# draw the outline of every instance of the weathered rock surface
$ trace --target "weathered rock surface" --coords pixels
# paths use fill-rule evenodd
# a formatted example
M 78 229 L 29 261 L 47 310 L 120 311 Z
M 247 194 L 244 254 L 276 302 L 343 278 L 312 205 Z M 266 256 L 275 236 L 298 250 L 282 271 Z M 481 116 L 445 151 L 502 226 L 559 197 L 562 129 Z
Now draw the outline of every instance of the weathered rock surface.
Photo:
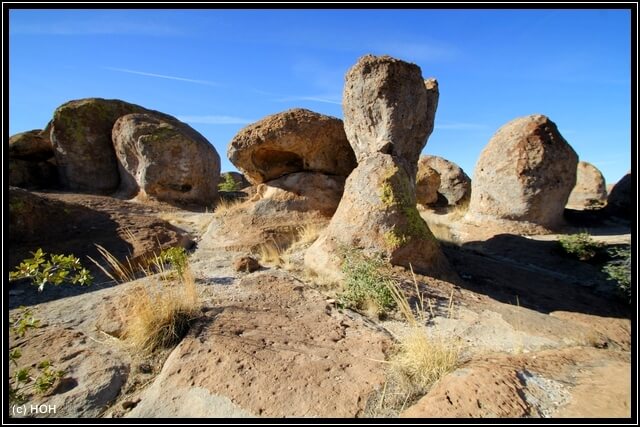
M 186 124 L 160 117 L 156 115 L 139 113 L 121 116 L 113 125 L 112 137 L 120 173 L 119 195 L 126 197 L 138 196 L 142 200 L 149 198 L 171 203 L 210 205 L 217 196 L 217 187 L 220 174 L 220 159 L 214 147 L 201 135 Z
M 576 180 L 577 155 L 559 132 L 555 124 L 545 115 L 531 115 L 513 120 L 499 129 L 482 152 L 475 168 L 469 209 L 465 219 L 470 222 L 498 221 L 531 224 L 551 229 L 558 227 L 563 221 L 563 211 Z
M 113 125 L 119 117 L 128 114 L 150 112 L 143 107 L 118 100 L 111 100 L 96 98 L 88 98 L 67 102 L 56 109 L 53 116 L 51 136 L 62 185 L 68 189 L 104 193 L 108 193 L 116 190 L 119 184 L 119 176 L 117 162 L 111 138 Z
M 438 172 L 430 167 L 419 164 L 416 179 L 416 197 L 417 203 L 424 206 L 436 203 L 438 199 L 438 190 L 441 184 L 441 177 Z
M 632 175 L 628 173 L 618 181 L 611 190 L 607 200 L 607 209 L 611 214 L 625 218 L 631 219 L 633 211 L 632 200 Z
M 310 247 L 305 256 L 305 262 L 308 267 L 325 277 L 335 280 L 340 280 L 341 247 L 354 247 L 359 248 L 369 255 L 382 254 L 393 264 L 408 267 L 410 263 L 415 270 L 425 274 L 438 274 L 446 268 L 446 261 L 439 248 L 437 241 L 417 211 L 414 188 L 403 167 L 399 166 L 390 155 L 378 154 L 365 158 L 347 179 L 344 193 L 337 210 L 328 226 L 314 244 Z
M 372 153 L 390 154 L 406 162 L 407 172 L 412 179 L 416 174 L 419 155 L 433 129 L 438 99 L 438 87 L 436 79 L 423 80 L 420 67 L 388 56 L 375 57 L 370 54 L 360 58 L 347 73 L 343 96 L 344 125 L 347 136 L 359 163 Z
M 368 395 L 384 383 L 384 365 L 374 360 L 383 360 L 390 342 L 388 336 L 331 308 L 319 292 L 303 287 L 301 283 L 285 275 L 266 272 L 245 277 L 238 286 L 244 290 L 239 301 L 223 303 L 216 314 L 203 319 L 171 354 L 154 384 L 141 395 L 141 402 L 126 416 L 131 417 L 221 417 L 235 413 L 240 416 L 285 417 L 354 417 L 363 414 Z M 185 402 L 185 396 L 191 396 L 197 404 L 176 405 L 175 402 Z
M 631 369 L 628 353 L 582 347 L 557 350 L 549 350 L 518 356 L 497 356 L 482 358 L 473 361 L 466 366 L 449 374 L 439 381 L 427 395 L 403 413 L 401 417 L 416 418 L 471 418 L 576 417 L 631 417 L 631 406 L 629 390 Z
M 420 175 L 421 170 L 429 168 L 436 171 L 440 177 L 440 182 L 437 191 L 443 198 L 447 205 L 450 206 L 461 204 L 469 199 L 471 192 L 471 180 L 459 166 L 448 160 L 438 156 L 429 155 L 425 155 L 420 157 L 418 164 L 418 175 Z
M 582 209 L 604 204 L 607 199 L 607 193 L 605 180 L 601 172 L 593 165 L 587 162 L 579 161 L 576 176 L 576 184 L 569 197 L 566 207 Z
M 9 142 L 9 157 L 15 159 L 26 160 L 36 162 L 47 160 L 54 156 L 53 148 L 47 130 L 37 129 L 16 134 L 10 137 Z
M 32 161 L 10 158 L 9 161 L 9 185 L 27 189 L 49 188 L 57 186 L 58 181 L 57 170 L 55 164 L 50 161 Z
M 418 157 L 432 129 L 438 97 L 437 82 L 433 80 L 423 81 L 419 67 L 387 56 L 379 57 L 368 55 L 361 58 L 347 73 L 343 101 L 345 116 L 345 130 L 358 160 L 358 166 L 347 179 L 342 199 L 329 225 L 305 254 L 305 265 L 325 278 L 336 281 L 342 277 L 340 265 L 342 260 L 341 247 L 353 247 L 361 249 L 370 256 L 383 255 L 393 264 L 413 268 L 425 274 L 439 274 L 445 269 L 446 261 L 426 224 L 417 211 L 415 186 Z
M 294 109 L 268 116 L 255 123 L 244 128 L 233 138 L 228 147 L 227 157 L 245 176 L 252 184 L 259 184 L 295 172 L 315 172 L 346 177 L 356 165 L 354 154 L 346 138 L 341 120 L 303 109 Z

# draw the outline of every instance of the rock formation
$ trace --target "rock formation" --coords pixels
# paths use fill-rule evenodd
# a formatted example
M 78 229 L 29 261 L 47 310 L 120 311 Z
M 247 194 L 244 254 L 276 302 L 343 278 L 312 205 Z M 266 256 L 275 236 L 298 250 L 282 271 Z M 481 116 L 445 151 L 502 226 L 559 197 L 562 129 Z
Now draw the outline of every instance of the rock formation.
M 513 120 L 499 129 L 482 152 L 475 168 L 472 184 L 472 190 L 469 209 L 464 220 L 478 224 L 497 223 L 504 224 L 505 228 L 524 226 L 542 227 L 544 229 L 552 229 L 563 223 L 563 211 L 576 180 L 577 155 L 560 133 L 554 123 L 545 115 L 531 115 Z
M 56 186 L 57 182 L 57 173 L 52 145 L 49 136 L 50 127 L 48 125 L 45 130 L 33 130 L 16 134 L 10 137 L 9 142 L 9 185 L 17 187 L 29 189 L 48 188 Z
M 54 156 L 53 148 L 49 136 L 49 129 L 42 130 L 38 129 L 15 134 L 9 138 L 9 158 L 32 161 L 36 162 L 48 160 Z
M 431 202 L 421 204 L 433 204 L 440 200 L 440 203 L 452 206 L 463 203 L 469 199 L 471 192 L 471 180 L 459 166 L 448 160 L 438 156 L 429 155 L 425 155 L 420 157 L 418 164 L 418 175 L 420 176 L 422 170 L 426 170 L 431 169 L 438 173 L 440 178 L 439 185 L 435 191 L 442 196 Z M 420 182 L 417 182 L 417 192 L 423 191 Z
M 593 165 L 583 161 L 578 162 L 576 177 L 576 184 L 571 193 L 566 207 L 582 209 L 588 208 L 604 204 L 607 198 L 606 184 L 602 173 Z
M 346 138 L 341 120 L 303 109 L 294 109 L 268 116 L 259 121 L 244 128 L 230 142 L 227 153 L 228 158 L 245 176 L 253 184 L 259 184 L 293 172 L 316 172 L 347 177 L 356 165 L 354 154 Z
M 119 194 L 125 197 L 131 197 L 137 194 L 141 199 L 150 198 L 172 203 L 193 203 L 201 205 L 211 204 L 216 198 L 220 167 L 220 159 L 214 147 L 201 135 L 186 124 L 173 120 L 168 120 L 156 115 L 139 113 L 121 116 L 113 125 L 112 137 L 120 173 L 120 181 Z
M 371 255 L 382 254 L 394 265 L 413 266 L 416 270 L 427 273 L 434 273 L 441 270 L 445 261 L 436 240 L 417 211 L 415 184 L 418 157 L 432 130 L 438 97 L 437 83 L 434 79 L 423 81 L 420 67 L 387 56 L 379 57 L 368 55 L 361 58 L 347 73 L 343 99 L 346 133 L 358 160 L 358 166 L 347 179 L 343 196 L 330 224 L 305 254 L 305 265 L 330 280 L 340 280 L 340 247 L 356 247 Z
M 424 206 L 436 203 L 438 199 L 438 190 L 441 184 L 441 176 L 437 171 L 428 166 L 424 166 L 419 163 L 416 179 L 416 197 L 417 203 Z
M 611 190 L 607 202 L 607 211 L 611 214 L 624 218 L 631 219 L 633 210 L 632 203 L 632 177 L 629 171 L 625 176 L 618 181 Z

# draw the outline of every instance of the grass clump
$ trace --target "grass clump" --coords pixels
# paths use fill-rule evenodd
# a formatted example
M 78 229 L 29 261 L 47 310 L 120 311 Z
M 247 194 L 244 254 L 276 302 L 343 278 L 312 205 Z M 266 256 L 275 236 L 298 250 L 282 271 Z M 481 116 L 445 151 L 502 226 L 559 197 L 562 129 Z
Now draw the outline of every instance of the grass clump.
M 343 250 L 342 271 L 345 277 L 344 286 L 344 291 L 340 296 L 346 306 L 355 309 L 375 312 L 379 316 L 383 316 L 390 310 L 395 308 L 396 304 L 388 284 L 391 280 L 384 270 L 386 265 L 380 257 L 368 257 L 354 249 Z
M 559 242 L 564 251 L 568 254 L 582 261 L 588 261 L 594 258 L 598 253 L 599 249 L 603 247 L 602 243 L 595 241 L 586 231 L 581 233 L 563 236 L 559 238 Z
M 603 270 L 609 277 L 613 281 L 617 282 L 619 292 L 621 296 L 631 302 L 631 250 L 630 246 L 619 248 L 612 248 L 608 250 L 608 254 L 612 257 L 611 261 L 604 265 Z
M 26 278 L 31 280 L 32 284 L 37 286 L 40 293 L 46 284 L 59 285 L 66 282 L 69 283 L 83 285 L 88 285 L 92 283 L 93 278 L 87 269 L 82 266 L 79 259 L 73 255 L 51 254 L 46 254 L 40 247 L 36 252 L 32 252 L 33 257 L 23 260 L 17 268 L 9 274 L 9 280 L 16 280 Z

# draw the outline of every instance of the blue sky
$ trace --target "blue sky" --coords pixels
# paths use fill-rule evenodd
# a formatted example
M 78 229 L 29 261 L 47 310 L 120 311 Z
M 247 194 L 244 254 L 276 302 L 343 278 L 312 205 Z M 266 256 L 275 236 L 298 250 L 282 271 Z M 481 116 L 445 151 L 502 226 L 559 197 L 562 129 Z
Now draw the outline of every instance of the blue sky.
M 9 134 L 45 126 L 56 107 L 69 100 L 87 97 L 116 98 L 174 115 L 198 130 L 215 146 L 222 160 L 222 170 L 236 170 L 226 157 L 226 146 L 239 129 L 267 115 L 299 107 L 342 118 L 341 97 L 345 73 L 364 53 L 387 54 L 420 65 L 424 77 L 436 77 L 441 87 L 435 129 L 423 153 L 442 156 L 459 164 L 470 176 L 480 152 L 498 128 L 514 118 L 539 112 L 550 117 L 581 158 L 596 165 L 613 184 L 631 168 L 630 10 L 610 10 L 10 10 L 9 32 Z

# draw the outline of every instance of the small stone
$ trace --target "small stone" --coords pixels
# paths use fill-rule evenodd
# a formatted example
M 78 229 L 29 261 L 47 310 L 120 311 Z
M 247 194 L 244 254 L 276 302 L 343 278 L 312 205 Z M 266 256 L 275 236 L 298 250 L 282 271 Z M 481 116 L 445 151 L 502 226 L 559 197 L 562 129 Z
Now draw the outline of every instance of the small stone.
M 138 371 L 144 374 L 151 374 L 153 370 L 151 365 L 148 363 L 142 363 L 138 365 Z
M 139 398 L 138 398 L 134 400 L 128 400 L 122 403 L 122 406 L 124 410 L 130 410 L 137 406 L 141 399 Z
M 258 270 L 261 266 L 258 261 L 254 258 L 250 256 L 242 256 L 235 259 L 233 266 L 235 271 L 242 272 L 252 272 Z

